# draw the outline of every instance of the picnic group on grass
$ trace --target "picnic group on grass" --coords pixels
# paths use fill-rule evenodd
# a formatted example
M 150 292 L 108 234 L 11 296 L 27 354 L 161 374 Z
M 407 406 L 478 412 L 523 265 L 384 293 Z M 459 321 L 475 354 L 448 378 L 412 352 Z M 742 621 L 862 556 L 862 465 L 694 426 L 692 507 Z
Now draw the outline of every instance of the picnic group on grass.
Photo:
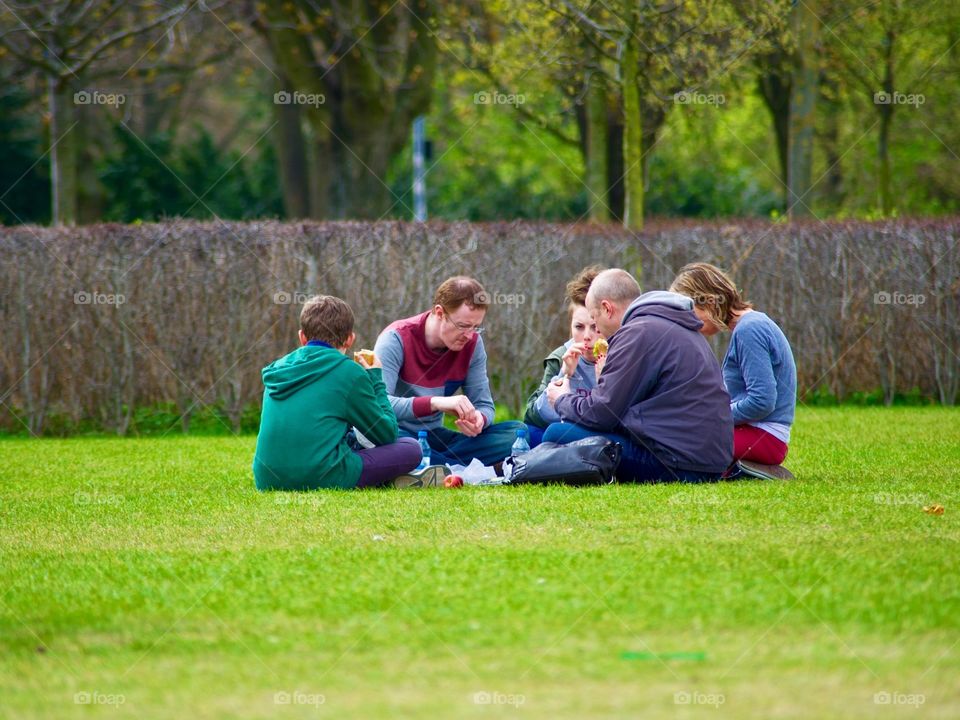
M 642 293 L 636 278 L 622 269 L 585 268 L 565 288 L 571 338 L 544 358 L 541 382 L 527 403 L 523 421 L 496 422 L 483 337 L 489 297 L 477 280 L 462 275 L 445 279 L 436 291 L 430 310 L 393 322 L 380 333 L 372 352 L 350 352 L 356 340 L 353 309 L 341 298 L 319 294 L 307 300 L 300 313 L 299 348 L 263 368 L 263 409 L 253 466 L 256 487 L 261 490 L 292 490 L 426 486 L 440 484 L 452 466 L 468 466 L 476 459 L 499 475 L 518 434 L 528 436 L 530 446 L 555 447 L 599 435 L 621 445 L 615 479 L 621 482 L 701 482 L 742 476 L 792 477 L 782 464 L 787 454 L 796 401 L 796 367 L 788 340 L 775 321 L 746 301 L 730 277 L 712 264 L 694 263 L 683 267 L 668 290 Z M 706 338 L 724 330 L 731 334 L 723 362 L 719 364 Z M 423 432 L 429 445 L 430 467 L 421 467 Z

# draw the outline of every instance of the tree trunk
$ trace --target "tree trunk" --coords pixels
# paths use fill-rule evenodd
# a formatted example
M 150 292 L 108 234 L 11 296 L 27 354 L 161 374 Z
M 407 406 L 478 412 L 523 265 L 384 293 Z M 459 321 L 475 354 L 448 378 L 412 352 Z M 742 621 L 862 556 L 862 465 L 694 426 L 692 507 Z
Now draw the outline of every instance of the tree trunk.
M 894 52 L 896 35 L 891 29 L 886 32 L 885 53 L 885 70 L 883 84 L 883 89 L 886 95 L 888 103 L 879 103 L 874 100 L 880 116 L 880 124 L 878 142 L 878 198 L 881 211 L 884 216 L 892 215 L 893 203 L 889 149 L 889 138 L 895 106 L 894 101 Z
M 810 206 L 813 200 L 808 195 L 812 188 L 812 173 L 816 102 L 819 76 L 817 49 L 820 28 L 816 1 L 810 0 L 794 5 L 792 21 L 797 45 L 793 64 L 794 70 L 791 84 L 788 167 L 788 215 L 792 217 L 813 216 Z
M 789 166 L 789 139 L 791 83 L 790 78 L 778 71 L 772 70 L 761 73 L 757 80 L 761 96 L 770 114 L 776 138 L 780 175 L 779 179 L 782 187 L 784 209 L 789 205 L 788 190 Z
M 372 1 L 331 4 L 345 17 L 333 20 L 332 42 L 343 43 L 345 54 L 326 70 L 322 69 L 330 62 L 328 49 L 319 57 L 311 34 L 305 34 L 298 28 L 304 16 L 315 16 L 318 25 L 330 25 L 319 4 L 309 6 L 272 0 L 257 4 L 264 20 L 260 27 L 284 76 L 301 93 L 323 96 L 320 102 L 300 108 L 310 127 L 311 216 L 375 220 L 389 212 L 395 202 L 385 179 L 391 158 L 408 143 L 413 119 L 428 110 L 436 67 L 437 43 L 435 35 L 423 26 L 432 19 L 434 3 L 415 2 L 416 12 L 402 3 L 385 11 Z M 365 32 L 346 21 L 346 17 L 379 17 Z
M 102 219 L 106 202 L 106 193 L 99 179 L 97 170 L 104 152 L 101 139 L 110 137 L 111 127 L 105 120 L 103 113 L 94 114 L 89 107 L 76 107 L 74 119 L 77 123 L 71 134 L 75 135 L 76 159 L 76 194 L 77 212 L 76 221 L 81 224 L 96 223 Z M 102 108 L 91 108 L 96 112 Z
M 52 225 L 75 225 L 77 221 L 77 155 L 76 136 L 73 131 L 74 119 L 74 99 L 72 95 L 70 83 L 65 79 L 53 76 L 47 78 L 50 112 L 50 144 L 52 219 Z
M 645 190 L 649 185 L 649 162 L 652 156 L 652 151 L 656 146 L 658 134 L 666 118 L 666 114 L 661 103 L 651 104 L 641 102 L 642 132 L 641 138 L 643 181 Z
M 607 120 L 607 100 L 606 85 L 602 74 L 598 71 L 593 74 L 587 91 L 586 116 L 586 181 L 588 192 L 587 202 L 590 208 L 589 215 L 590 220 L 596 222 L 606 222 L 610 220 L 608 192 L 608 168 L 607 159 L 608 143 Z
M 625 201 L 623 180 L 624 164 L 624 132 L 622 102 L 618 95 L 615 109 L 608 109 L 607 133 L 608 141 L 607 157 L 608 177 L 607 185 L 608 189 L 608 203 L 613 221 L 622 222 L 624 214 L 624 205 Z
M 273 133 L 276 150 L 277 168 L 281 183 L 285 213 L 287 218 L 304 218 L 311 217 L 310 188 L 308 173 L 308 153 L 301 126 L 301 115 L 299 106 L 294 104 L 274 103 L 274 115 L 276 122 Z M 277 83 L 277 91 L 291 93 L 294 89 L 287 83 Z
M 643 206 L 644 198 L 642 148 L 642 121 L 638 80 L 639 51 L 637 46 L 639 41 L 636 35 L 637 13 L 631 9 L 630 21 L 621 57 L 621 81 L 623 90 L 624 120 L 624 191 L 625 197 L 623 226 L 629 229 L 640 230 L 643 226 Z
M 879 179 L 878 191 L 880 208 L 883 215 L 888 217 L 892 212 L 893 208 L 891 182 L 891 175 L 888 142 L 893 112 L 892 106 L 881 106 L 880 113 L 880 126 L 878 144 L 878 167 Z
M 827 165 L 825 183 L 825 193 L 831 210 L 839 210 L 843 203 L 844 195 L 844 181 L 842 163 L 843 149 L 840 143 L 840 124 L 842 108 L 836 101 L 821 97 L 821 101 L 824 107 L 824 129 L 822 137 L 822 145 Z
M 355 139 L 347 135 L 348 127 L 341 127 L 337 134 L 342 141 L 334 140 L 330 157 L 333 163 L 332 172 L 338 183 L 333 189 L 333 201 L 332 216 L 339 219 L 379 219 L 393 207 L 393 197 L 385 181 L 387 169 L 392 153 L 388 146 L 392 144 L 389 139 L 395 128 L 391 127 L 389 119 L 370 118 L 364 129 L 363 136 Z M 404 205 L 397 205 L 398 210 L 408 214 Z

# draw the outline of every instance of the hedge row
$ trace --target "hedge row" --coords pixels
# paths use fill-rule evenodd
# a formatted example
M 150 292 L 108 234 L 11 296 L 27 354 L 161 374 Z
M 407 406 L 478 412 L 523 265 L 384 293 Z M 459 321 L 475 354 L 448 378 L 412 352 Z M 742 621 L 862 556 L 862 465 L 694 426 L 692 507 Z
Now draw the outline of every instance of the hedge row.
M 540 224 L 400 223 L 172 222 L 131 226 L 111 224 L 70 228 L 17 227 L 0 229 L 0 317 L 6 341 L 0 346 L 0 428 L 37 433 L 87 422 L 125 434 L 137 408 L 172 402 L 186 429 L 193 414 L 216 407 L 234 429 L 261 399 L 260 367 L 295 346 L 299 303 L 317 291 L 344 296 L 356 311 L 358 343 L 371 348 L 379 331 L 392 320 L 427 309 L 438 282 L 451 274 L 473 274 L 485 285 L 493 301 L 485 333 L 496 400 L 517 409 L 541 373 L 541 358 L 567 336 L 563 299 L 565 281 L 584 265 L 595 263 L 641 271 L 644 289 L 665 288 L 683 263 L 707 260 L 729 268 L 752 301 L 783 325 L 797 356 L 802 392 L 826 388 L 839 398 L 881 387 L 886 398 L 912 387 L 945 403 L 955 402 L 960 381 L 960 219 L 775 225 L 760 222 L 655 224 L 638 236 L 614 226 Z

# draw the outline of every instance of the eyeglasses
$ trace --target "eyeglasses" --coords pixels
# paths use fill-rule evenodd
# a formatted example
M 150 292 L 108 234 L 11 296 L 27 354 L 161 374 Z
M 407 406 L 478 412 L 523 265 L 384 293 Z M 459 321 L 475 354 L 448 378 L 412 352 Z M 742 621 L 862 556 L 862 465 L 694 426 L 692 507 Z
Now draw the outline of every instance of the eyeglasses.
M 453 325 L 462 333 L 467 334 L 474 333 L 478 335 L 482 335 L 485 329 L 483 325 L 479 325 L 475 326 L 454 321 L 445 314 L 444 319 L 448 320 Z

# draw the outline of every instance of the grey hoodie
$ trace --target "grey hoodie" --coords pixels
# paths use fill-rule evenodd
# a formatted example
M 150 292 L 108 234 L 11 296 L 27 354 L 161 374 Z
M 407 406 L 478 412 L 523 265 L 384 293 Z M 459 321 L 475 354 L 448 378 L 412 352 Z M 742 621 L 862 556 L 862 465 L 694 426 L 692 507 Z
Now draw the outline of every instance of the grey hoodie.
M 567 394 L 557 400 L 555 408 L 562 419 L 596 431 L 622 434 L 637 445 L 649 449 L 666 467 L 699 472 L 723 472 L 733 461 L 733 426 L 729 396 L 724 388 L 719 365 L 705 338 L 698 332 L 703 323 L 694 315 L 692 299 L 674 293 L 655 291 L 640 296 L 627 309 L 619 330 L 610 337 L 608 355 L 596 389 L 586 396 Z

